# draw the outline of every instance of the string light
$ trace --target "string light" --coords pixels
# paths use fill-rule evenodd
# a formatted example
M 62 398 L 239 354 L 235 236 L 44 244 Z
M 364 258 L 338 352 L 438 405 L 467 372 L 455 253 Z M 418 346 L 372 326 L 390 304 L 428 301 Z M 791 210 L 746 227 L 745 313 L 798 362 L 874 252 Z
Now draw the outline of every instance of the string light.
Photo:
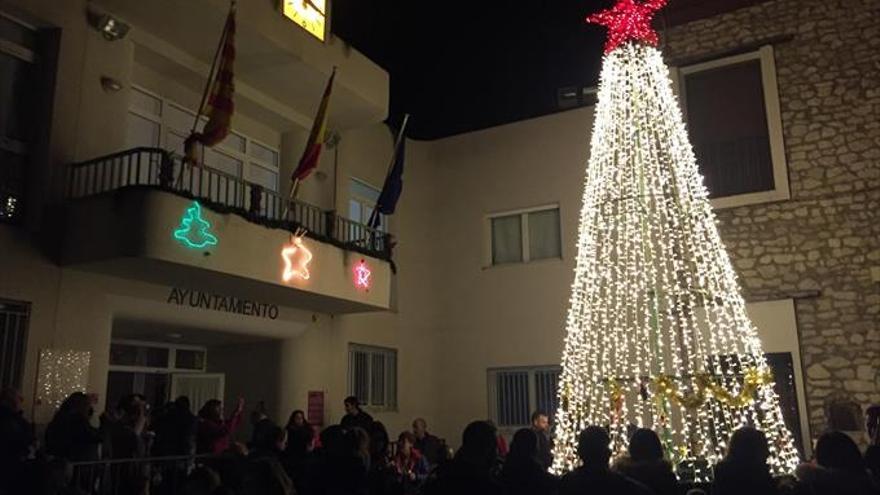
M 189 248 L 200 249 L 208 246 L 212 246 L 218 243 L 217 237 L 210 233 L 211 224 L 202 218 L 201 213 L 201 205 L 195 200 L 186 211 L 181 219 L 180 226 L 173 233 L 174 238 Z
M 282 275 L 283 282 L 288 282 L 295 278 L 306 280 L 310 279 L 310 272 L 308 267 L 313 257 L 312 253 L 304 244 L 302 235 L 295 235 L 290 244 L 284 246 L 281 253 L 284 263 L 284 269 Z
M 723 245 L 660 51 L 634 39 L 651 43 L 653 39 L 640 31 L 638 19 L 623 18 L 613 32 L 603 63 L 584 190 L 575 274 L 569 303 L 556 420 L 553 472 L 560 474 L 578 467 L 577 436 L 588 425 L 606 425 L 611 432 L 613 457 L 624 454 L 632 425 L 656 430 L 671 461 L 690 465 L 697 482 L 710 479 L 710 467 L 726 453 L 727 442 L 734 429 L 750 424 L 764 431 L 770 444 L 769 466 L 774 474 L 791 474 L 799 461 L 790 432 L 786 429 L 770 372 L 755 329 L 747 315 L 734 270 Z M 611 12 L 660 8 L 663 0 L 638 4 L 631 0 L 620 0 Z
M 37 402 L 51 407 L 54 412 L 68 396 L 75 392 L 82 392 L 86 389 L 90 362 L 90 352 L 82 351 L 51 349 L 41 349 L 39 357 L 39 371 L 37 383 Z

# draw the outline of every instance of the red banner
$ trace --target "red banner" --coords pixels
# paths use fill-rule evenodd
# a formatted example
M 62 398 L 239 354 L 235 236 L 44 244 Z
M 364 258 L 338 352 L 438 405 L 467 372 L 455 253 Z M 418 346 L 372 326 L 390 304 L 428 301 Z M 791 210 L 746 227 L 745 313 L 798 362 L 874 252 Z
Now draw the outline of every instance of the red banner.
M 324 391 L 309 391 L 308 394 L 307 419 L 308 423 L 316 427 L 322 427 L 324 423 Z

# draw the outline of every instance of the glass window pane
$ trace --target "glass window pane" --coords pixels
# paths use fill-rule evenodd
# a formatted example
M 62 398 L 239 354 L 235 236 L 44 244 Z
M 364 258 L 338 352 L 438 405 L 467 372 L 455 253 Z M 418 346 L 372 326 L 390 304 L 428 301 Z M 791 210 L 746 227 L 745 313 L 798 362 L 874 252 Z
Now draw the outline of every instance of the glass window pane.
M 365 200 L 371 204 L 375 204 L 380 194 L 380 191 L 360 181 L 351 178 L 350 183 L 350 192 L 351 196 Z
M 175 368 L 190 370 L 202 370 L 205 365 L 205 352 L 200 350 L 177 349 L 175 355 Z
M 204 161 L 205 165 L 233 176 L 236 177 L 241 177 L 241 173 L 242 161 L 209 147 L 204 148 L 205 156 Z
M 245 152 L 245 148 L 246 142 L 244 137 L 239 134 L 231 132 L 227 136 L 227 137 L 218 145 L 228 150 L 231 150 L 243 153 Z
M 557 390 L 560 371 L 558 368 L 553 370 L 539 370 L 534 373 L 537 405 L 536 409 L 547 413 L 552 419 L 558 406 Z
M 388 370 L 386 391 L 387 405 L 392 408 L 396 408 L 397 404 L 397 371 L 396 352 L 390 352 L 386 357 L 386 361 L 388 366 Z
M 528 221 L 529 239 L 529 254 L 530 260 L 561 257 L 561 247 L 559 217 L 559 209 L 553 209 L 529 213 Z
M 30 141 L 31 118 L 33 115 L 32 100 L 34 96 L 34 86 L 31 82 L 31 75 L 34 68 L 31 64 L 0 52 L 0 103 L 0 138 L 7 137 L 23 142 Z
M 175 105 L 168 104 L 165 109 L 164 121 L 169 127 L 183 134 L 188 135 L 192 127 L 195 114 L 187 110 L 183 110 Z M 203 128 L 204 123 L 200 122 L 199 129 Z
M 351 394 L 358 398 L 361 403 L 368 403 L 369 395 L 369 370 L 368 368 L 369 356 L 366 352 L 358 351 L 352 351 L 352 357 L 351 361 L 352 367 L 352 387 Z
M 132 88 L 130 99 L 130 108 L 139 110 L 147 114 L 158 117 L 161 116 L 162 103 L 160 99 L 146 93 L 136 88 Z
M 515 372 L 498 372 L 496 379 L 497 409 L 499 426 L 519 426 L 528 424 L 530 409 L 528 401 L 528 371 L 517 371 Z
M 385 405 L 385 355 L 378 353 L 374 353 L 371 357 L 371 405 L 376 405 L 378 406 Z
M 118 344 L 111 344 L 110 351 L 110 357 L 109 361 L 110 365 L 124 365 L 133 366 L 137 365 L 137 358 L 138 356 L 137 347 L 132 345 Z
M 173 131 L 168 131 L 166 134 L 166 142 L 165 149 L 166 149 L 180 156 L 184 156 L 184 144 L 186 136 L 177 132 Z
M 249 155 L 257 159 L 266 164 L 278 167 L 279 162 L 278 157 L 278 152 L 257 143 L 251 141 L 249 151 Z
M 274 171 L 255 164 L 251 163 L 249 171 L 249 181 L 259 185 L 269 190 L 278 192 L 278 173 Z
M 164 368 L 168 367 L 169 359 L 169 349 L 165 348 L 151 347 L 142 347 L 138 350 L 140 351 L 139 363 L 143 366 Z
M 159 147 L 160 126 L 159 124 L 133 113 L 129 112 L 127 116 L 126 143 L 126 148 L 145 147 Z
M 685 75 L 685 88 L 689 129 L 700 169 L 711 197 L 720 197 L 753 192 L 773 190 L 774 182 L 760 59 L 744 62 L 705 70 Z M 717 98 L 722 93 L 725 98 Z
M 110 364 L 120 366 L 132 366 L 166 368 L 168 366 L 169 356 L 169 349 L 164 348 L 112 343 L 110 350 Z
M 492 264 L 498 264 L 522 261 L 522 244 L 521 219 L 520 215 L 509 216 L 492 218 Z
M 348 214 L 349 219 L 356 222 L 360 222 L 362 213 L 361 203 L 355 200 L 350 200 L 349 203 L 349 216 Z

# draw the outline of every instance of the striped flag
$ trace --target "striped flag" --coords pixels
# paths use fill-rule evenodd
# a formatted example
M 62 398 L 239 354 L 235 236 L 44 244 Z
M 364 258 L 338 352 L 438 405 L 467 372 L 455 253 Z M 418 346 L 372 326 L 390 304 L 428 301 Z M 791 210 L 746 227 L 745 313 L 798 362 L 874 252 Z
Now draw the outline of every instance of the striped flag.
M 191 163 L 196 163 L 196 143 L 206 146 L 212 146 L 224 140 L 229 133 L 234 109 L 233 95 L 234 89 L 235 33 L 236 29 L 235 8 L 234 3 L 228 15 L 221 39 L 220 57 L 213 80 L 209 82 L 210 92 L 207 99 L 207 104 L 200 108 L 200 114 L 209 117 L 202 132 L 193 131 L 184 143 L 186 159 Z
M 328 107 L 336 72 L 335 66 L 328 81 L 313 124 L 306 147 L 297 167 L 292 175 L 292 180 L 296 182 L 301 181 L 308 177 L 317 166 L 325 137 L 327 128 L 327 119 Z

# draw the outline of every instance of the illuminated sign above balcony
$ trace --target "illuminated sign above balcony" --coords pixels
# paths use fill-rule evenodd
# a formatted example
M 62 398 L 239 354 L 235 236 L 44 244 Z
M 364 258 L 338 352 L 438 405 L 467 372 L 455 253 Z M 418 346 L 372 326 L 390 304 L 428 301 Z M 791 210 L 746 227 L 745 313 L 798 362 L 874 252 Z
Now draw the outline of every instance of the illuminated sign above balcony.
M 283 10 L 283 15 L 302 27 L 308 32 L 321 41 L 325 41 L 326 31 L 326 12 L 327 0 L 282 0 Z

